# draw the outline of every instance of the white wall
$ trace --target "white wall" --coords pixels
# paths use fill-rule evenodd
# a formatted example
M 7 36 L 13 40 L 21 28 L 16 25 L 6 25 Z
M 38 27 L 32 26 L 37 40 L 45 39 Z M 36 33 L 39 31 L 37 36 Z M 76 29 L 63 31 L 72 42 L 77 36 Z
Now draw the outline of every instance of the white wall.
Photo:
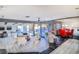
M 4 24 L 4 22 L 0 22 L 0 26 L 3 27 L 5 27 L 5 31 L 7 31 L 8 35 L 8 37 L 2 38 L 0 38 L 0 45 L 6 46 L 5 47 L 5 48 L 11 45 L 11 44 L 15 39 L 14 34 L 13 36 L 11 32 L 15 32 L 16 28 L 16 26 L 12 25 L 14 23 L 7 23 L 7 25 Z M 12 30 L 7 30 L 7 26 L 11 26 L 12 28 Z M 17 33 L 12 33 L 15 34 Z
M 64 19 L 60 20 L 62 23 L 63 28 L 64 27 L 73 28 L 78 28 L 79 26 L 79 18 L 74 18 L 70 19 Z

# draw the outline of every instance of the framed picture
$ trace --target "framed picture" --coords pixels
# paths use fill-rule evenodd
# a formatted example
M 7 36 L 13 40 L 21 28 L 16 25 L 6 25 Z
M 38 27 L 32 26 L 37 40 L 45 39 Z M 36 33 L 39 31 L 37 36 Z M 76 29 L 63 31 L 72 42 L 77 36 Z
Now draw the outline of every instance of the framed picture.
M 12 27 L 7 27 L 7 30 L 12 30 Z
M 5 27 L 0 27 L 0 30 L 5 30 Z

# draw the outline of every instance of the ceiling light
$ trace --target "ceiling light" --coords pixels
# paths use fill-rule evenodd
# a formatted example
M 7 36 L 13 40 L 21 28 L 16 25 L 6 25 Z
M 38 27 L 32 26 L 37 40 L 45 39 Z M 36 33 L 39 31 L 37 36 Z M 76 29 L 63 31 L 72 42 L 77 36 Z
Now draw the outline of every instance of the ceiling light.
M 31 16 L 26 16 L 24 17 L 29 18 Z
M 1 17 L 4 18 L 4 16 Z
M 74 8 L 77 10 L 79 10 L 79 8 Z
M 4 18 L 4 16 L 2 15 L 0 15 L 0 18 Z
M 4 7 L 5 6 L 0 5 L 0 9 L 1 11 Z
M 0 8 L 3 8 L 5 6 L 0 6 Z

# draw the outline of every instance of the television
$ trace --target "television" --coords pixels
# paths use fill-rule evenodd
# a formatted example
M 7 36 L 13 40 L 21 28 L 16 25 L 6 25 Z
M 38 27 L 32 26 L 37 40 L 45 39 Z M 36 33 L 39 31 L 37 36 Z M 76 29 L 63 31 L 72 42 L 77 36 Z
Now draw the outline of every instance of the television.
M 0 27 L 0 30 L 5 30 L 5 28 L 4 27 Z

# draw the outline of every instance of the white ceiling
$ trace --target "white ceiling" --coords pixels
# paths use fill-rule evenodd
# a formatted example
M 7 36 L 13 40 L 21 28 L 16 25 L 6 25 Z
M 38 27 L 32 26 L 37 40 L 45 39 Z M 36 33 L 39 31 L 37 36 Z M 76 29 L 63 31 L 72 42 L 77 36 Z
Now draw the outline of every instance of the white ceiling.
M 79 6 L 77 5 L 70 5 L 72 6 L 66 5 L 16 5 L 10 6 L 12 5 L 7 5 L 2 8 L 0 8 L 0 17 L 4 16 L 4 18 L 12 19 L 23 20 L 36 21 L 37 21 L 37 18 L 40 17 L 40 20 L 43 21 L 51 20 L 61 18 L 74 16 L 78 16 L 79 14 L 78 15 L 78 10 L 74 9 L 77 8 L 79 8 Z M 28 18 L 24 17 L 26 16 L 31 16 Z

